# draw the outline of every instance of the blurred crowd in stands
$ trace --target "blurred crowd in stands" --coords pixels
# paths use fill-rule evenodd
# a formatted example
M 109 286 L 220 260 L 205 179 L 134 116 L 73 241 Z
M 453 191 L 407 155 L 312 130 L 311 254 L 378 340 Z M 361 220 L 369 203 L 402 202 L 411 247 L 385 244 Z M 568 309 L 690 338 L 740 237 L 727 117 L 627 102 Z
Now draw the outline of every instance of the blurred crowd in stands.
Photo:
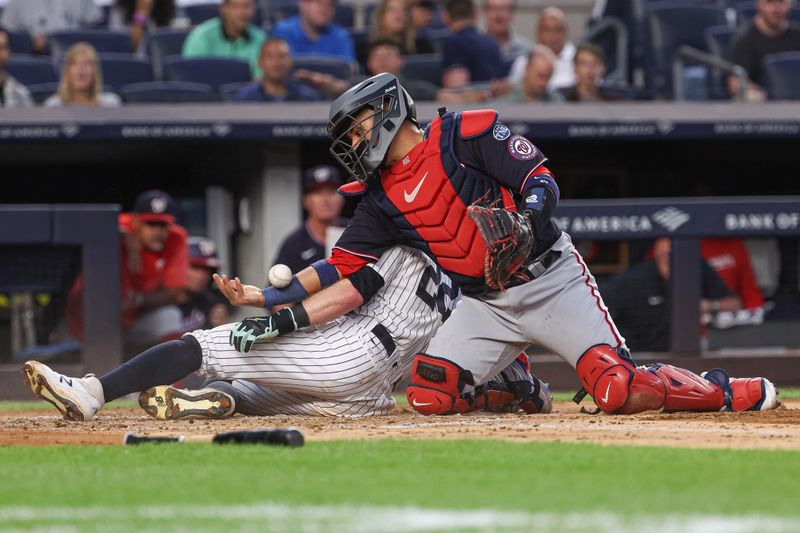
M 89 105 L 108 106 L 142 102 L 260 101 L 269 102 L 330 100 L 364 77 L 380 72 L 396 73 L 417 100 L 452 102 L 568 102 L 667 99 L 722 100 L 800 99 L 800 10 L 792 0 L 597 0 L 583 35 L 570 35 L 564 12 L 556 5 L 539 9 L 534 27 L 522 28 L 514 22 L 520 8 L 515 0 L 393 0 L 352 4 L 330 0 L 224 0 L 218 3 L 177 6 L 174 0 L 118 0 L 100 7 L 91 0 L 5 0 L 0 17 L 0 107 Z

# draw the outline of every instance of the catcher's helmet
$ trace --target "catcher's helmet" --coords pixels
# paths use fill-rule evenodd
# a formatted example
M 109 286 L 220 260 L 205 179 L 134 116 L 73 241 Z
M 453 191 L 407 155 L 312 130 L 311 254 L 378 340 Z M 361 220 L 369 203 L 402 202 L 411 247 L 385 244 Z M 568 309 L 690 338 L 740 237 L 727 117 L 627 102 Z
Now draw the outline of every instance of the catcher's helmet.
M 331 104 L 328 128 L 328 133 L 332 140 L 330 151 L 336 160 L 360 183 L 365 184 L 385 163 L 389 147 L 403 121 L 409 120 L 417 125 L 415 103 L 394 75 L 383 73 L 372 77 L 354 86 L 340 96 Z M 353 147 L 347 133 L 357 126 L 354 116 L 364 109 L 372 109 L 373 126 L 369 131 L 370 140 Z

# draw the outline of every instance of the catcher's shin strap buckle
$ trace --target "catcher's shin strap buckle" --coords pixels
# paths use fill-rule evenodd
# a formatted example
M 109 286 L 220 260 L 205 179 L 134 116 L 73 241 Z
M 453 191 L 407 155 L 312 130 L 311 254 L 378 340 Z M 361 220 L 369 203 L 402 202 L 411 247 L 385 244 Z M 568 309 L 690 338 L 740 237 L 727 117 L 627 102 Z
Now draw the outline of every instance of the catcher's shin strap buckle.
M 523 268 L 527 269 L 530 274 L 531 280 L 538 278 L 546 272 L 561 256 L 562 251 L 550 249 L 539 257 L 532 263 L 527 265 Z
M 396 348 L 396 345 L 391 336 L 382 324 L 378 323 L 373 328 L 371 331 L 375 336 L 382 344 L 386 351 L 387 357 L 391 356 L 394 352 Z

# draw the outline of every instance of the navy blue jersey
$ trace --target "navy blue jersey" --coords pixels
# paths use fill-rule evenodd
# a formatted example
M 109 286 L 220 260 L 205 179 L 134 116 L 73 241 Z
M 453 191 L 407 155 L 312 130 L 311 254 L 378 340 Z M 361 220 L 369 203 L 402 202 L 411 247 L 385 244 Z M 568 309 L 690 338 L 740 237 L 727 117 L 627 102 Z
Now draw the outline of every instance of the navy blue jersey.
M 380 181 L 371 182 L 351 222 L 338 242 L 329 261 L 347 276 L 368 262 L 375 261 L 392 245 L 399 243 L 420 249 L 432 258 L 467 292 L 485 288 L 484 269 L 485 246 L 475 224 L 466 215 L 467 207 L 476 202 L 494 204 L 514 210 L 525 204 L 525 191 L 532 182 L 556 186 L 545 165 L 546 157 L 526 138 L 514 134 L 498 120 L 496 112 L 485 110 L 458 114 L 448 113 L 434 120 L 426 132 L 426 138 L 400 161 L 382 172 Z M 547 250 L 561 233 L 549 218 L 536 232 L 535 256 Z

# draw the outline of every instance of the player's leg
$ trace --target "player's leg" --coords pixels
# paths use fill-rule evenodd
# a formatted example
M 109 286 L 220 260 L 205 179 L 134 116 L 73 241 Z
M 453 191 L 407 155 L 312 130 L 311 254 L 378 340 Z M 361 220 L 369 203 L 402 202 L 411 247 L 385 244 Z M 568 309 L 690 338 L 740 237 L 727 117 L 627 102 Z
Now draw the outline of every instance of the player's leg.
M 42 363 L 31 361 L 26 362 L 22 369 L 26 382 L 37 396 L 53 404 L 69 420 L 90 420 L 104 404 L 131 393 L 140 391 L 159 384 L 172 383 L 199 369 L 202 362 L 202 352 L 200 346 L 192 336 L 186 336 L 179 340 L 168 341 L 145 351 L 107 374 L 98 378 L 91 374 L 83 378 L 76 378 L 65 376 L 54 371 Z
M 379 364 L 387 359 L 386 349 L 379 341 L 372 342 L 373 335 L 368 327 L 349 319 L 315 328 L 309 328 L 254 344 L 248 353 L 237 352 L 229 343 L 230 325 L 193 333 L 202 347 L 204 359 L 201 372 L 206 378 L 229 381 L 239 379 L 246 380 L 261 386 L 325 400 L 340 401 L 359 396 L 374 398 L 392 392 L 388 373 Z
M 406 391 L 409 403 L 414 409 L 423 414 L 449 414 L 468 411 L 472 408 L 474 398 L 473 391 L 475 386 L 482 385 L 508 367 L 528 345 L 516 323 L 516 317 L 510 315 L 504 310 L 507 303 L 507 293 L 499 293 L 485 301 L 469 297 L 463 297 L 449 318 L 436 333 L 425 352 L 415 356 L 411 371 L 411 384 Z
M 335 401 L 273 388 L 261 386 L 246 380 L 237 379 L 230 383 L 218 382 L 209 384 L 209 388 L 217 388 L 235 394 L 237 401 L 236 412 L 250 416 L 288 415 L 333 416 L 351 417 L 388 415 L 396 405 L 391 395 L 385 394 L 372 397 L 357 397 Z
M 548 384 L 533 375 L 528 357 L 523 352 L 512 363 L 497 375 L 492 377 L 484 384 L 476 387 L 471 408 L 476 410 L 480 409 L 491 412 L 516 412 L 521 410 L 529 414 L 548 413 L 552 411 L 552 396 Z
M 576 368 L 579 378 L 600 409 L 609 413 L 633 413 L 655 409 L 690 411 L 713 411 L 730 408 L 735 410 L 772 408 L 776 405 L 774 387 L 766 379 L 742 380 L 728 380 L 726 375 L 714 372 L 708 380 L 687 370 L 665 365 L 637 368 L 602 299 L 594 279 L 580 254 L 573 247 L 565 235 L 557 244 L 563 247 L 562 258 L 543 276 L 530 283 L 509 290 L 512 296 L 519 295 L 519 307 L 527 310 L 523 328 L 531 340 L 551 349 Z

